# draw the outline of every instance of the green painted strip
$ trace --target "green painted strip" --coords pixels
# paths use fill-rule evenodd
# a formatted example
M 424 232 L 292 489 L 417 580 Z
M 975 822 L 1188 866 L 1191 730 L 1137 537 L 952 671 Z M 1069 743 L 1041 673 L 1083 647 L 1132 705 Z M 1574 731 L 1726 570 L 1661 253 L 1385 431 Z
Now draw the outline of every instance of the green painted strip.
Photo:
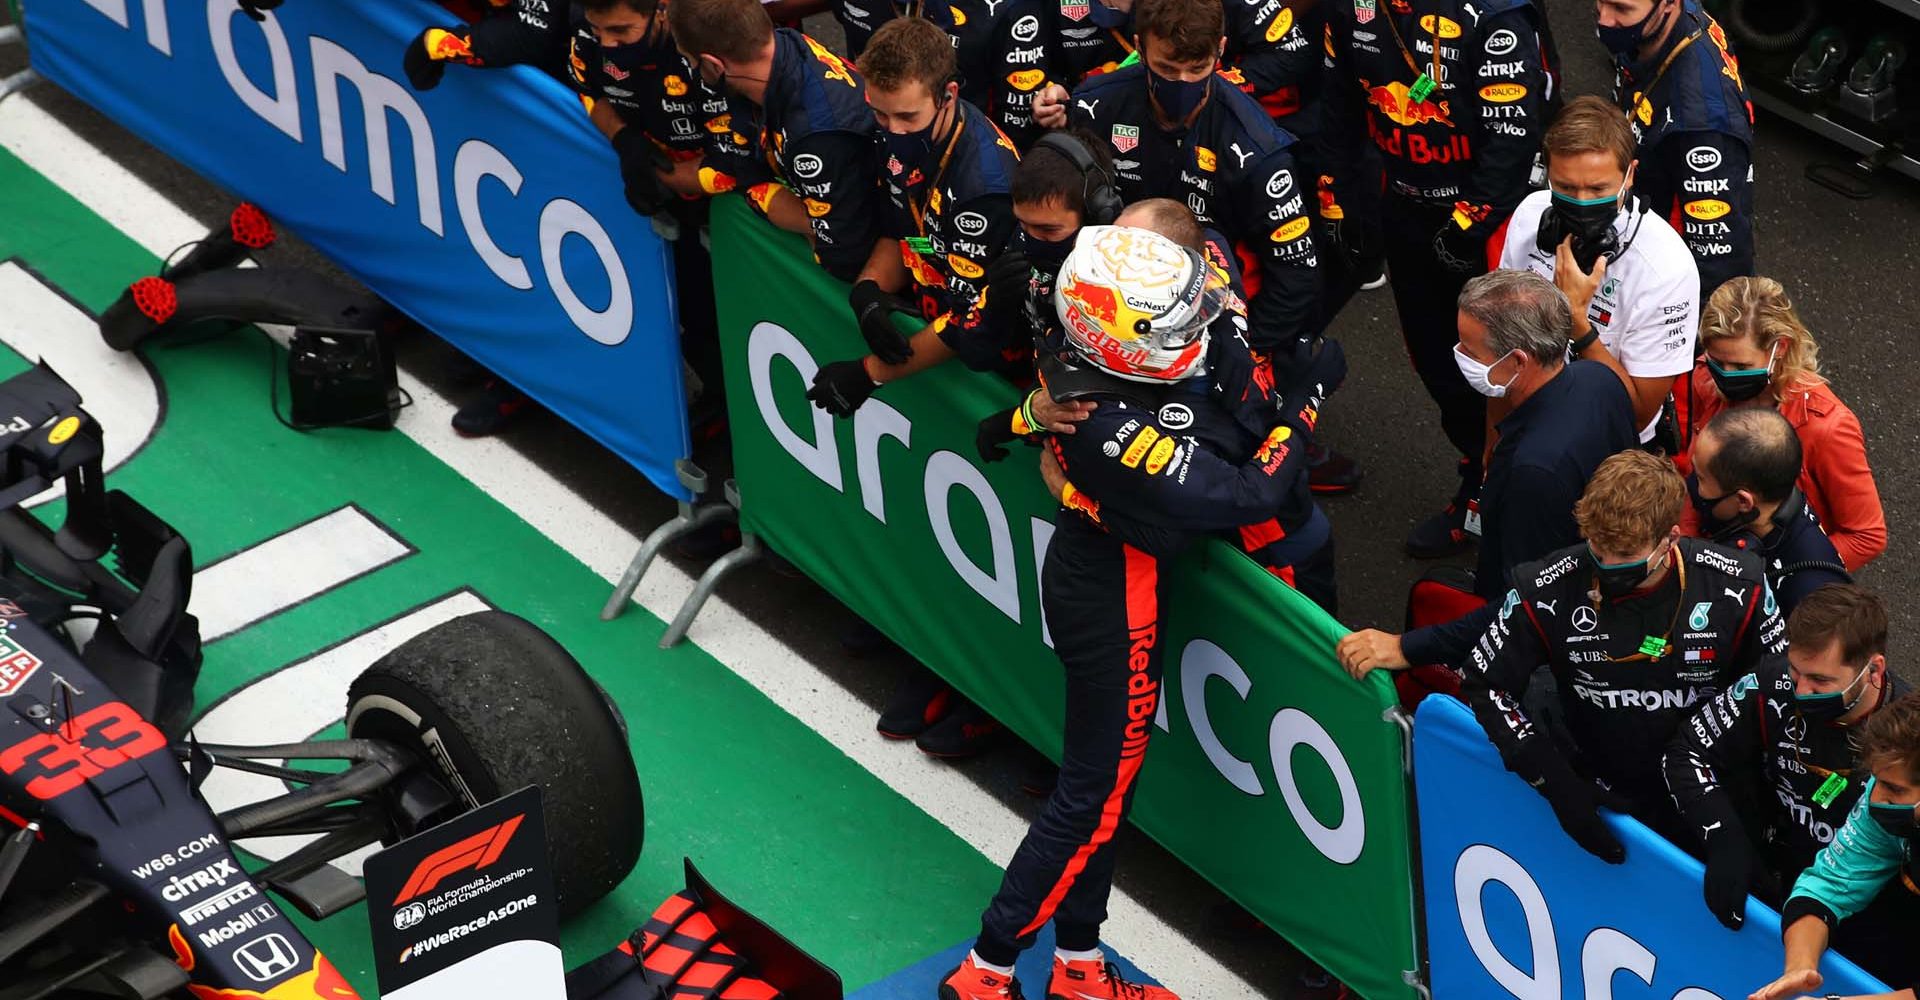
M 266 410 L 267 350 L 255 334 L 237 335 L 184 347 L 155 346 L 147 353 L 167 388 L 166 421 L 154 441 L 110 479 L 167 518 L 191 540 L 201 565 L 352 501 L 420 551 L 211 646 L 198 694 L 203 705 L 254 678 L 462 586 L 549 629 L 608 688 L 627 716 L 648 805 L 648 849 L 622 890 L 569 926 L 565 934 L 569 963 L 578 963 L 622 939 L 680 884 L 681 855 L 691 855 L 714 882 L 840 971 L 852 989 L 971 936 L 980 907 L 998 883 L 996 867 L 698 648 L 654 649 L 663 623 L 637 608 L 611 624 L 596 619 L 608 584 L 403 435 L 340 431 L 301 435 L 281 429 Z M 103 310 L 133 276 L 154 272 L 155 258 L 10 155 L 0 149 L 0 258 L 18 258 L 89 310 Z M 356 986 L 373 995 L 363 910 L 358 907 L 312 932 Z

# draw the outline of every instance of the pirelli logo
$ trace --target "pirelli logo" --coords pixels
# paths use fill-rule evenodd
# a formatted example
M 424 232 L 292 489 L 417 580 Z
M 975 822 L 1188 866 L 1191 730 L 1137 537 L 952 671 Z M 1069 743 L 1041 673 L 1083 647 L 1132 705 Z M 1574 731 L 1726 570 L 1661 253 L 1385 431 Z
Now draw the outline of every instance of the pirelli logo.
M 1121 457 L 1121 463 L 1128 468 L 1137 468 L 1153 446 L 1162 436 L 1151 426 L 1142 428 L 1139 434 L 1134 437 Z

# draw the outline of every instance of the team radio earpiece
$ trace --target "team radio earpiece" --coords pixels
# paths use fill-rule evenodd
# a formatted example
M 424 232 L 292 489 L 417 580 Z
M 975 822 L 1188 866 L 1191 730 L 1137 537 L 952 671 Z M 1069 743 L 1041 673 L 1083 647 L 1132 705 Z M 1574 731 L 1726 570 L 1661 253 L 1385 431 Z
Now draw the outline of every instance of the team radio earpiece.
M 1069 132 L 1048 132 L 1037 141 L 1036 148 L 1046 148 L 1060 155 L 1076 168 L 1083 176 L 1083 201 L 1086 226 L 1111 225 L 1125 207 L 1108 171 L 1102 167 L 1083 141 Z

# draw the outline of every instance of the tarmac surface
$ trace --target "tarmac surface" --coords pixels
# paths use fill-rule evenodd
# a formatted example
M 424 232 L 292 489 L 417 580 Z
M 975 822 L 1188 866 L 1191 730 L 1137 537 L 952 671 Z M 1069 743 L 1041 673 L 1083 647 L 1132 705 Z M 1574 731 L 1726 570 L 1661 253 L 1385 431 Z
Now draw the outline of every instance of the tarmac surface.
M 1917 517 L 1900 500 L 1920 484 L 1920 409 L 1902 382 L 1916 377 L 1905 343 L 1920 306 L 1920 184 L 1886 172 L 1875 177 L 1876 196 L 1855 202 L 1805 179 L 1810 165 L 1852 163 L 1853 154 L 1762 112 L 1757 128 L 1758 271 L 1784 282 L 1820 342 L 1823 367 L 1839 396 L 1860 415 L 1889 523 L 1890 547 L 1859 579 L 1887 597 L 1894 631 L 1890 661 L 1911 681 L 1920 675 L 1904 657 L 1915 647 L 1905 638 L 1920 626 L 1920 582 L 1911 571 Z M 1356 494 L 1324 501 L 1337 532 L 1341 617 L 1353 627 L 1400 627 L 1408 585 L 1429 565 L 1403 555 L 1406 530 L 1444 503 L 1454 483 L 1452 461 L 1433 409 L 1405 360 L 1390 293 L 1384 289 L 1357 295 L 1331 331 L 1345 342 L 1352 366 L 1348 383 L 1326 408 L 1325 440 L 1362 461 L 1369 475 Z M 1303 959 L 1157 846 L 1130 829 L 1123 834 L 1119 882 L 1272 997 L 1323 997 L 1332 993 L 1298 984 Z M 838 639 L 856 621 L 848 611 L 796 572 L 764 563 L 728 579 L 719 592 L 879 710 L 907 661 L 897 653 L 851 657 Z M 511 426 L 504 440 L 574 487 L 588 501 L 638 534 L 672 516 L 674 506 L 637 473 L 551 414 L 534 411 Z M 208 225 L 224 220 L 234 199 L 55 87 L 43 82 L 15 100 L 33 100 Z M 1565 94 L 1610 93 L 1610 69 L 1591 33 L 1591 6 L 1569 0 L 1546 0 L 1562 53 Z M 1019 747 L 956 764 L 988 791 L 1024 810 L 1038 808 L 1017 789 L 1032 752 Z M 455 399 L 474 390 L 452 384 L 449 347 L 420 336 L 401 346 L 402 364 Z M 271 251 L 278 262 L 334 269 L 293 239 Z M 696 458 L 720 479 L 728 467 L 722 441 L 696 442 Z M 815 18 L 808 27 L 830 45 L 840 41 L 830 18 Z M 0 77 L 23 65 L 18 48 L 0 48 Z M 676 551 L 667 558 L 696 573 L 702 563 Z

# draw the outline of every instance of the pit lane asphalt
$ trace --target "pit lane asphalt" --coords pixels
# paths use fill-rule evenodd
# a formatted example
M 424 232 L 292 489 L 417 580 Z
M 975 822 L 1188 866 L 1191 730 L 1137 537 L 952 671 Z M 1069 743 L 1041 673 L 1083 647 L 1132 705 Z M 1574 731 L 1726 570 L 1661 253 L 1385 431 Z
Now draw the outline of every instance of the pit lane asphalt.
M 1917 518 L 1901 503 L 1920 482 L 1920 420 L 1909 384 L 1915 377 L 1907 349 L 1920 305 L 1915 229 L 1920 229 L 1920 186 L 1891 174 L 1880 176 L 1876 198 L 1854 202 L 1805 180 L 1808 165 L 1852 162 L 1846 151 L 1763 114 L 1757 128 L 1759 272 L 1782 279 L 1821 342 L 1823 364 L 1840 397 L 1860 415 L 1889 521 L 1889 550 L 1860 577 L 1887 597 L 1894 627 L 1890 661 L 1910 680 L 1919 680 L 1906 638 L 1920 623 L 1920 583 L 1910 571 Z M 1400 547 L 1408 527 L 1443 503 L 1453 483 L 1452 464 L 1431 407 L 1405 359 L 1389 291 L 1357 295 L 1332 329 L 1346 344 L 1353 374 L 1328 407 L 1323 432 L 1330 443 L 1362 461 L 1369 475 L 1357 494 L 1324 502 L 1337 534 L 1342 618 L 1351 625 L 1398 629 L 1408 586 L 1427 565 L 1407 558 Z M 1152 842 L 1129 827 L 1123 834 L 1119 883 L 1267 994 L 1277 998 L 1319 998 L 1332 994 L 1300 986 L 1301 957 Z M 854 616 L 809 581 L 762 565 L 733 576 L 719 592 L 877 710 L 908 663 L 898 654 L 851 659 L 837 640 Z M 641 535 L 673 514 L 673 505 L 631 469 L 556 417 L 537 411 L 517 422 L 503 438 L 629 530 Z M 231 197 L 48 83 L 18 97 L 41 106 L 209 226 L 226 219 Z M 1563 59 L 1565 93 L 1608 93 L 1611 73 L 1590 31 L 1591 6 L 1571 0 L 1547 0 Z M 1027 815 L 1038 806 L 1017 789 L 1029 752 L 1018 746 L 956 765 L 986 790 Z M 402 344 L 399 356 L 412 373 L 457 400 L 474 390 L 449 384 L 446 345 L 421 336 Z M 287 238 L 271 252 L 276 263 L 315 267 L 349 280 L 299 241 Z M 728 470 L 724 448 L 708 441 L 695 455 L 719 480 Z M 830 18 L 815 18 L 807 26 L 818 38 L 838 48 L 840 34 Z M 0 49 L 0 76 L 23 65 L 18 48 Z M 666 558 L 696 574 L 701 565 L 675 551 Z

